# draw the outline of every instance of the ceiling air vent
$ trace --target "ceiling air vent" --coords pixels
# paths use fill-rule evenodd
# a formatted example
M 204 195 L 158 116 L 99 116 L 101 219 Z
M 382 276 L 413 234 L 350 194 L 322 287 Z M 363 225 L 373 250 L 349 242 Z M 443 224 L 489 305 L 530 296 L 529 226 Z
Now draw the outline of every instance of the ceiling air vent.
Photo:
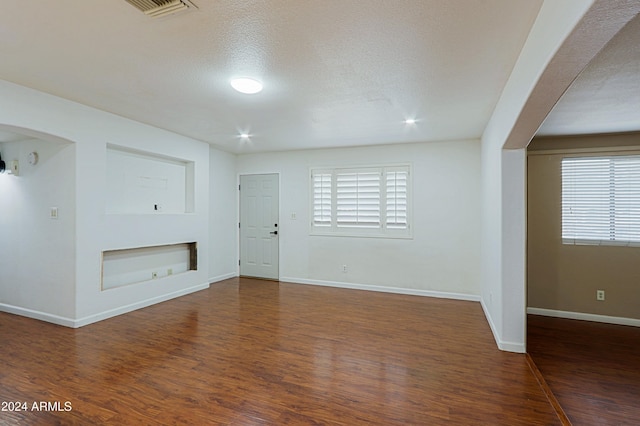
M 140 10 L 150 17 L 160 17 L 187 10 L 192 7 L 195 8 L 194 4 L 187 0 L 126 0 L 126 1 Z

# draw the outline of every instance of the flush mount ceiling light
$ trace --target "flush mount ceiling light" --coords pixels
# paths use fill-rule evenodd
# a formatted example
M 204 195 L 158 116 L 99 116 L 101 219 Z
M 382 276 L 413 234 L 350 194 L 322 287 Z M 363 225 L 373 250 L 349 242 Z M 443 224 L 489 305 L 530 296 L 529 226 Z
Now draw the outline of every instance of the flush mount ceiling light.
M 248 94 L 253 94 L 257 93 L 261 91 L 263 87 L 262 83 L 256 80 L 251 78 L 247 78 L 243 77 L 244 78 L 236 78 L 231 80 L 231 86 L 236 90 L 241 93 Z

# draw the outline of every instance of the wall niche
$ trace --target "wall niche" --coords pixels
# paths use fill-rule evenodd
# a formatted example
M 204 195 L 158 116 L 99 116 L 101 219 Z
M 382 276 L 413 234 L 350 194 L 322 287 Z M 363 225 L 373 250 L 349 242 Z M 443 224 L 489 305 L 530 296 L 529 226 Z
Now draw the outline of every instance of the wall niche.
M 194 162 L 185 160 L 108 144 L 106 156 L 106 185 L 107 189 L 106 214 L 182 214 L 193 213 L 194 205 Z
M 105 290 L 148 281 L 160 279 L 170 276 L 197 270 L 197 242 L 173 244 L 103 251 L 102 255 L 102 290 Z

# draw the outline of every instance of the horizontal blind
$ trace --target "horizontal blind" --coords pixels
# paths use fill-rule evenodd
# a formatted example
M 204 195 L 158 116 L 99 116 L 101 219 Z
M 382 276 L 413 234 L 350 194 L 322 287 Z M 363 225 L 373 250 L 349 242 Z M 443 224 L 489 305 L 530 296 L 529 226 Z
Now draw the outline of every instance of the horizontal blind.
M 386 225 L 388 229 L 407 229 L 408 225 L 407 211 L 408 171 L 408 167 L 401 170 L 387 171 L 386 176 Z
M 336 172 L 336 222 L 338 227 L 346 227 L 379 228 L 381 223 L 380 212 L 380 201 L 381 171 L 366 171 L 344 172 Z
M 615 192 L 613 198 L 615 201 L 614 215 L 615 229 L 614 240 L 619 241 L 640 242 L 640 156 L 624 156 L 622 157 L 612 157 L 613 168 L 614 188 Z
M 331 173 L 318 173 L 313 175 L 313 226 L 328 227 L 331 227 L 332 193 L 332 177 Z
M 640 242 L 640 156 L 631 156 L 584 157 L 574 158 L 563 158 L 562 163 L 562 240 L 582 240 L 596 242 Z

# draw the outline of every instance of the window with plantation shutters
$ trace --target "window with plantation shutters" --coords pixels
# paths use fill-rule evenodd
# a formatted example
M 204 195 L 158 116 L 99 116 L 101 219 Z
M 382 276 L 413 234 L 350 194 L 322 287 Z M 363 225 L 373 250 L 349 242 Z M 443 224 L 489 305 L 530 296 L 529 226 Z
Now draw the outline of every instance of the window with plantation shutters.
M 389 170 L 386 174 L 386 227 L 392 229 L 406 229 L 408 225 L 407 206 L 408 174 L 408 170 L 399 169 L 397 170 Z
M 312 213 L 311 234 L 322 235 L 377 236 L 384 237 L 410 237 L 409 207 L 410 187 L 410 169 L 408 165 L 396 166 L 325 169 L 311 169 Z
M 331 227 L 332 210 L 331 203 L 332 192 L 331 173 L 317 173 L 312 176 L 313 192 L 313 225 L 319 227 Z
M 337 227 L 370 228 L 380 228 L 381 219 L 380 192 L 381 171 L 349 171 L 336 173 L 336 221 Z
M 562 236 L 564 244 L 640 245 L 640 155 L 621 155 L 619 156 L 593 157 L 567 157 L 562 160 Z

